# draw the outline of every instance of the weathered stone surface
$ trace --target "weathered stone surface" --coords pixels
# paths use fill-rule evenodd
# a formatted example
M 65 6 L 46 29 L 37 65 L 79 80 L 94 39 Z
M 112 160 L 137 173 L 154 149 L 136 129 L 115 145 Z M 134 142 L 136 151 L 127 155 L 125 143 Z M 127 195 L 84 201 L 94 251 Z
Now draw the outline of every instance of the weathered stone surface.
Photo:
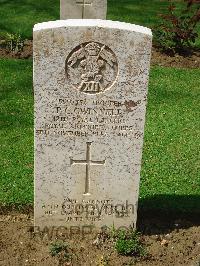
M 150 60 L 152 35 L 149 29 L 134 25 L 124 23 L 98 20 L 68 20 L 37 24 L 34 28 L 34 80 L 35 102 L 35 226 L 80 226 L 93 224 L 98 228 L 104 225 L 111 226 L 124 226 L 135 225 L 136 221 L 144 126 L 147 95 L 148 73 Z
M 67 19 L 106 19 L 107 11 L 107 0 L 60 0 L 60 18 L 64 20 Z

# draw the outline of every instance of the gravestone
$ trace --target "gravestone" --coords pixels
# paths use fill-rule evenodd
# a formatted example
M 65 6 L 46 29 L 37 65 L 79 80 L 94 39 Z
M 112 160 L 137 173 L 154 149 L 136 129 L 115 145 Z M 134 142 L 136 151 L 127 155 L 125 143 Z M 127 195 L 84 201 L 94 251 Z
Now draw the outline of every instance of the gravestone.
M 137 217 L 137 208 L 146 105 L 147 97 L 148 75 L 150 60 L 152 35 L 150 29 L 130 24 L 100 20 L 66 20 L 37 24 L 34 28 L 34 82 L 35 104 L 35 226 L 78 226 L 93 225 L 99 228 L 103 226 L 135 226 Z
M 67 19 L 106 19 L 107 9 L 107 0 L 60 0 L 60 19 L 64 20 Z

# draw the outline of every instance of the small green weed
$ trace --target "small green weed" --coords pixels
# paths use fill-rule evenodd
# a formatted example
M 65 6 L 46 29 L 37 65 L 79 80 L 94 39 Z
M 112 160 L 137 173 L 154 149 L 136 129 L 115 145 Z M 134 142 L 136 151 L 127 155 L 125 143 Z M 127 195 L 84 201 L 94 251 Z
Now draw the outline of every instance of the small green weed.
M 142 243 L 141 242 L 141 237 L 140 233 L 132 229 L 126 230 L 128 231 L 122 230 L 116 231 L 114 235 L 115 239 L 115 248 L 119 254 L 127 256 L 132 256 L 143 257 L 147 255 L 147 253 Z
M 68 262 L 72 260 L 73 253 L 72 252 L 68 244 L 62 241 L 58 241 L 53 243 L 50 245 L 50 253 L 53 257 L 57 256 L 59 260 L 60 264 L 62 262 L 68 261 Z

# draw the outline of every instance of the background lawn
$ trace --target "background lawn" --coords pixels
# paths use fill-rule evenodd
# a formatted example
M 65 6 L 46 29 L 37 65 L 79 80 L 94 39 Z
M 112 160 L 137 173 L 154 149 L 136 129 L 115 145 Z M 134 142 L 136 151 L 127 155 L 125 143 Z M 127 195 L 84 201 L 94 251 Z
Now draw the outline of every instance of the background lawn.
M 32 29 L 34 24 L 41 22 L 59 19 L 60 9 L 60 0 L 0 0 L 0 32 L 21 33 L 24 38 L 32 39 Z M 159 21 L 158 14 L 165 12 L 168 5 L 168 0 L 108 0 L 108 14 L 107 18 L 113 20 L 121 21 L 138 24 L 151 27 L 155 26 L 158 21 Z M 177 3 L 179 9 L 182 6 L 183 0 L 175 0 Z M 200 40 L 198 40 L 196 45 L 200 46 Z M 198 28 L 199 35 L 200 33 L 200 25 Z
M 32 61 L 24 60 L 0 60 L 0 102 L 0 137 L 1 141 L 0 156 L 1 160 L 0 161 L 0 203 L 27 203 L 33 201 L 33 102 L 32 79 Z
M 199 114 L 199 104 L 200 70 L 190 70 L 167 68 L 154 67 L 151 69 L 148 108 L 146 125 L 141 187 L 140 192 L 141 203 L 145 208 L 166 209 L 199 211 L 200 197 L 200 174 L 198 160 L 198 150 L 199 146 L 198 131 L 200 125 Z M 1 74 L 0 78 L 1 86 L 1 131 L 0 135 L 2 145 L 0 151 L 1 164 L 0 193 L 0 202 L 5 204 L 16 203 L 33 203 L 33 102 L 32 79 L 32 60 L 2 60 L 1 58 L 0 63 Z

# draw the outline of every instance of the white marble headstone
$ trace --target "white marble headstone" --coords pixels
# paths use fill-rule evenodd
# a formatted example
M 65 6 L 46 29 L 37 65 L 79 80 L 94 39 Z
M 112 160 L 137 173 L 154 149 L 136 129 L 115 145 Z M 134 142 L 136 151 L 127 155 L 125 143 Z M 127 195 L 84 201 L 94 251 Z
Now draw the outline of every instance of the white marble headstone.
M 136 221 L 143 139 L 147 96 L 148 76 L 150 61 L 152 34 L 150 29 L 125 23 L 99 20 L 66 20 L 37 24 L 34 28 L 34 81 L 35 103 L 35 226 L 75 226 L 94 225 L 98 228 L 104 225 L 111 226 L 135 226 Z
M 60 18 L 61 20 L 68 19 L 106 19 L 107 11 L 107 0 L 60 0 Z

